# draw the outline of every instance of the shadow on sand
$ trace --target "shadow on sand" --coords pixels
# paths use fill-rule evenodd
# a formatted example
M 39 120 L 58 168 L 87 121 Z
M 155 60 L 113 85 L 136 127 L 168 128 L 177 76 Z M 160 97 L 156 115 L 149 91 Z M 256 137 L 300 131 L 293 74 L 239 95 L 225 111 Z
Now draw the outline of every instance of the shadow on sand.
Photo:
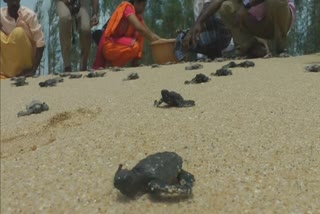
M 152 194 L 149 194 L 148 197 L 149 200 L 155 203 L 174 203 L 185 202 L 190 200 L 193 199 L 193 195 L 186 195 L 180 196 L 182 195 L 164 196 Z M 137 200 L 145 194 L 142 193 L 133 198 L 128 197 L 120 193 L 118 193 L 117 198 L 117 202 L 124 203 L 124 204 L 132 202 L 136 200 Z

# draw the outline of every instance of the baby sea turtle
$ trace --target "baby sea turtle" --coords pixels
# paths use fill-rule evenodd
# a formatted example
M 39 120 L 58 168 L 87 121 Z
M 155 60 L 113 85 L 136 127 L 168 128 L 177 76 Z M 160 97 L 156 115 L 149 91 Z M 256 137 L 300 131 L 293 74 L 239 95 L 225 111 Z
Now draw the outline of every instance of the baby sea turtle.
M 197 59 L 196 62 L 205 62 L 206 60 L 206 58 L 199 58 L 201 59 Z
M 170 61 L 169 61 L 165 63 L 165 65 L 169 65 L 176 64 L 174 62 Z
M 139 77 L 138 73 L 131 73 L 127 76 L 128 77 L 124 79 L 124 81 L 127 80 L 134 80 L 139 79 Z
M 242 62 L 237 65 L 237 67 L 245 67 L 243 68 L 254 67 L 255 65 L 255 63 L 251 61 L 247 61 L 247 60 L 243 62 Z
M 111 67 L 110 69 L 111 71 L 116 72 L 123 71 L 124 69 L 120 67 Z
M 60 73 L 59 76 L 62 77 L 66 77 L 70 76 L 70 72 L 62 72 L 64 73 Z
M 279 56 L 281 58 L 286 58 L 290 57 L 290 54 L 285 51 L 285 52 L 280 53 Z
M 221 57 L 218 57 L 214 59 L 214 62 L 221 62 L 225 61 L 225 58 Z
M 158 195 L 167 195 L 188 196 L 192 195 L 192 189 L 195 179 L 192 174 L 182 169 L 183 160 L 179 155 L 174 152 L 160 152 L 148 156 L 140 161 L 139 163 L 130 170 L 122 169 L 122 164 L 120 164 L 114 178 L 114 186 L 123 194 L 132 198 L 139 193 L 150 193 Z
M 56 78 L 52 78 L 39 83 L 39 86 L 42 87 L 52 87 L 57 85 L 57 83 L 62 82 L 65 80 L 61 77 L 54 77 Z
M 225 76 L 232 75 L 232 71 L 230 69 L 223 67 L 223 68 L 216 70 L 216 71 L 215 73 L 211 73 L 212 76 Z
M 21 86 L 28 85 L 28 82 L 26 82 L 26 77 L 24 76 L 19 76 L 21 77 L 15 77 L 11 78 L 11 81 L 15 81 L 14 82 L 10 84 L 13 85 L 14 85 L 18 87 Z
M 305 69 L 306 71 L 313 72 L 320 72 L 320 65 L 318 65 L 314 64 L 314 65 L 307 66 Z
M 192 64 L 188 66 L 185 67 L 185 70 L 194 70 L 203 68 L 203 65 L 197 63 L 193 63 L 195 64 Z
M 106 73 L 107 72 L 100 72 L 92 71 L 90 72 L 85 76 L 89 78 L 104 77 Z
M 33 100 L 31 103 L 26 106 L 26 111 L 22 111 L 18 112 L 17 116 L 20 117 L 20 116 L 24 116 L 32 114 L 38 114 L 44 111 L 48 111 L 49 110 L 49 106 L 44 102 L 41 102 L 37 100 Z
M 191 100 L 184 100 L 184 98 L 179 94 L 173 91 L 169 92 L 168 90 L 164 89 L 161 91 L 162 98 L 158 101 L 156 100 L 155 99 L 154 104 L 155 107 L 159 107 L 163 102 L 167 104 L 170 107 L 190 107 L 195 106 L 195 101 Z
M 197 74 L 191 81 L 185 81 L 185 84 L 197 84 L 202 83 L 209 82 L 211 79 L 205 75 L 201 73 Z
M 158 64 L 153 64 L 152 63 L 151 68 L 157 68 L 161 66 Z
M 238 67 L 238 64 L 233 61 L 229 62 L 226 66 L 225 64 L 222 68 L 233 68 Z
M 80 73 L 70 73 L 69 78 L 70 79 L 75 79 L 83 77 L 82 76 L 82 74 Z
M 251 61 L 246 61 L 239 63 L 238 64 L 233 61 L 232 61 L 226 65 L 225 65 L 221 68 L 228 68 L 243 67 L 247 68 L 250 67 L 254 67 L 255 65 L 255 63 Z

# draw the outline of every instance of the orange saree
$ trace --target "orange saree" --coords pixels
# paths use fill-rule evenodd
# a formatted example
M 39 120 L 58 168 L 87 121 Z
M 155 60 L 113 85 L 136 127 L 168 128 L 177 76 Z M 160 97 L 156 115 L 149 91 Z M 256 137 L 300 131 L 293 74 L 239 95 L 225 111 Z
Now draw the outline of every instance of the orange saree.
M 118 7 L 113 14 L 110 19 L 107 27 L 101 39 L 98 50 L 94 66 L 95 70 L 100 67 L 110 66 L 123 66 L 135 59 L 141 59 L 143 54 L 144 37 L 137 32 L 134 27 L 126 18 L 125 14 L 127 7 L 135 14 L 135 10 L 133 5 L 128 2 L 122 2 Z M 140 21 L 144 24 L 142 17 L 137 16 Z

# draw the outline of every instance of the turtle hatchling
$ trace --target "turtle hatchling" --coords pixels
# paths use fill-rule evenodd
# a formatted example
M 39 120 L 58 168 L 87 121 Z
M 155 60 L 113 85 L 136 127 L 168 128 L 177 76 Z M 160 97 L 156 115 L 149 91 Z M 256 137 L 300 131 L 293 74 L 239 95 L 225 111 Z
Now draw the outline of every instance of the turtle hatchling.
M 57 83 L 60 83 L 64 81 L 65 80 L 61 77 L 54 77 L 56 78 L 52 78 L 39 83 L 39 86 L 42 87 L 52 87 L 57 85 Z
M 114 181 L 114 186 L 123 194 L 129 197 L 134 198 L 139 193 L 149 193 L 161 196 L 191 196 L 193 184 L 195 180 L 194 176 L 190 173 L 182 169 L 183 160 L 179 155 L 174 152 L 160 152 L 148 156 L 140 161 L 139 163 L 130 170 L 122 169 L 123 164 L 120 164 L 118 169 L 115 174 Z
M 80 73 L 70 73 L 69 78 L 70 79 L 75 79 L 83 77 L 82 76 L 82 74 Z
M 245 67 L 243 68 L 254 67 L 255 65 L 255 63 L 251 61 L 245 61 L 240 63 L 236 66 L 239 67 Z
M 70 76 L 70 72 L 62 72 L 64 73 L 60 73 L 59 76 L 62 77 L 66 77 Z
M 111 67 L 110 69 L 111 71 L 116 72 L 123 71 L 124 69 L 120 67 Z
M 131 73 L 127 76 L 128 77 L 124 79 L 124 81 L 129 80 L 134 80 L 139 79 L 139 77 L 138 73 Z
M 85 76 L 89 78 L 104 77 L 106 73 L 107 72 L 98 72 L 92 71 L 90 72 Z
M 225 61 L 225 58 L 221 57 L 218 57 L 214 59 L 214 62 L 221 62 Z
M 238 63 L 238 64 L 233 61 L 229 62 L 226 66 L 225 64 L 222 68 L 229 68 L 242 67 L 246 68 L 250 67 L 254 67 L 255 65 L 255 63 L 251 61 L 244 61 L 240 63 Z
M 18 87 L 21 86 L 28 85 L 28 82 L 26 82 L 26 77 L 24 76 L 19 76 L 21 77 L 15 77 L 11 78 L 11 81 L 15 81 L 14 82 L 10 84 L 13 85 L 14 85 Z
M 238 64 L 233 61 L 229 62 L 226 66 L 225 64 L 222 68 L 233 68 L 238 67 Z
M 203 65 L 197 63 L 193 63 L 195 64 L 192 64 L 188 66 L 185 67 L 185 70 L 194 70 L 203 68 Z
M 223 67 L 223 68 L 216 70 L 216 71 L 215 73 L 211 73 L 212 76 L 225 76 L 232 75 L 232 71 L 230 69 Z
M 197 74 L 191 81 L 185 81 L 185 84 L 198 84 L 202 83 L 209 82 L 211 79 L 205 75 L 201 73 Z
M 313 72 L 320 72 L 320 65 L 318 65 L 314 64 L 314 65 L 307 66 L 305 69 L 306 71 Z
M 49 106 L 44 102 L 41 102 L 37 100 L 33 100 L 31 103 L 26 106 L 26 111 L 22 111 L 18 112 L 17 116 L 20 117 L 20 116 L 24 116 L 32 114 L 38 114 L 44 111 L 48 111 L 49 110 Z
M 154 102 L 154 106 L 157 107 L 159 107 L 163 102 L 167 104 L 170 107 L 190 107 L 195 106 L 195 101 L 191 100 L 184 100 L 184 99 L 180 94 L 173 91 L 169 91 L 165 89 L 164 88 L 161 92 L 162 97 L 159 101 L 155 100 Z
M 151 68 L 155 68 L 162 67 L 158 64 L 153 64 L 152 63 Z

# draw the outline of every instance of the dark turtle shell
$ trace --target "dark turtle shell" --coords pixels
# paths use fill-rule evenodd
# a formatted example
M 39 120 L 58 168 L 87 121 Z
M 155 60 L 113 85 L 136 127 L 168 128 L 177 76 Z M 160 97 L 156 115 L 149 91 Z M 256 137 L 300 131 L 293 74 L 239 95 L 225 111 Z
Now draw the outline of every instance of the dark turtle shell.
M 164 102 L 169 105 L 167 106 L 184 107 L 190 107 L 195 105 L 195 102 L 192 100 L 184 100 L 184 99 L 180 94 L 173 91 L 169 92 L 168 90 L 164 89 L 161 92 L 163 102 Z
M 163 181 L 169 184 L 177 182 L 177 178 L 182 168 L 182 165 L 183 161 L 181 157 L 174 152 L 159 152 L 161 153 L 156 153 L 147 157 L 139 162 L 132 170 L 134 172 L 144 176 L 146 179 L 151 180 L 158 179 Z

